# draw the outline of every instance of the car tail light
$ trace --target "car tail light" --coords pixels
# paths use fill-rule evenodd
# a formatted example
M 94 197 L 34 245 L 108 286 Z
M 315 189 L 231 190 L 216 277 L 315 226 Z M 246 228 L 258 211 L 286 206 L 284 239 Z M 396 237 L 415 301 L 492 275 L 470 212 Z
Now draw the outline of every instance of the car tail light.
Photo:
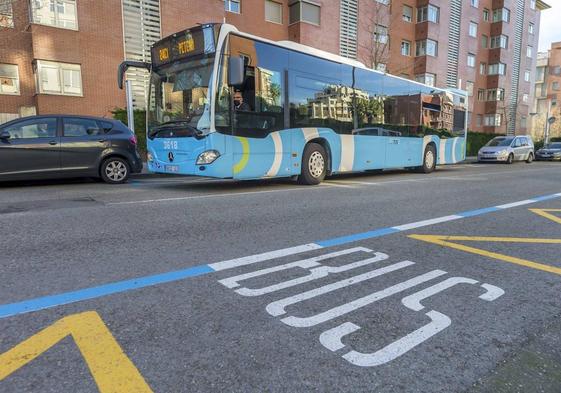
M 132 135 L 129 139 L 130 143 L 134 145 L 137 145 L 137 139 L 136 135 Z

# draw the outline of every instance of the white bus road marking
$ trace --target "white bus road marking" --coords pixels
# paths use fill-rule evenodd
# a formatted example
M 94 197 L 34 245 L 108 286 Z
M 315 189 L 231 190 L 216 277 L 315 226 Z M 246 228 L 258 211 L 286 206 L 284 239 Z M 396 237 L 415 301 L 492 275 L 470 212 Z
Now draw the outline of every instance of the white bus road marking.
M 247 273 L 219 280 L 221 284 L 230 289 L 239 288 L 234 291 L 244 296 L 259 296 L 327 277 L 331 273 L 340 273 L 373 263 L 386 260 L 388 256 L 382 253 L 374 253 L 375 257 L 336 267 L 324 266 L 319 262 L 359 252 L 373 253 L 372 250 L 362 247 L 355 247 Z M 451 325 L 452 321 L 448 316 L 434 310 L 430 310 L 424 314 L 431 320 L 423 326 L 372 353 L 365 353 L 352 349 L 340 356 L 355 366 L 368 367 L 378 366 L 391 362 L 439 333 Z M 309 317 L 297 317 L 290 315 L 279 320 L 292 327 L 305 328 L 316 326 L 351 313 L 376 302 L 447 274 L 444 270 L 433 270 L 404 281 Z M 329 293 L 358 284 L 371 279 L 416 264 L 410 261 L 403 261 L 312 289 L 271 302 L 264 309 L 271 315 L 277 317 L 285 315 L 287 307 Z M 411 310 L 418 312 L 426 308 L 420 303 L 428 298 L 460 284 L 476 285 L 479 281 L 464 277 L 451 277 L 402 299 L 401 304 Z M 311 273 L 306 276 L 291 279 L 259 289 L 240 288 L 240 281 L 284 271 L 293 268 L 307 269 Z M 328 329 L 320 334 L 319 341 L 324 347 L 334 352 L 340 351 L 346 347 L 342 340 L 346 336 L 356 333 L 362 327 L 350 322 L 344 322 L 333 328 Z M 480 284 L 485 291 L 478 299 L 490 302 L 502 296 L 505 292 L 501 288 L 488 284 Z M 271 255 L 262 254 L 259 259 L 271 259 Z
M 353 350 L 341 356 L 354 365 L 365 367 L 371 367 L 385 364 L 408 352 L 420 344 L 426 341 L 452 324 L 448 315 L 432 310 L 425 314 L 432 321 L 373 353 L 363 353 Z M 459 284 L 477 284 L 476 280 L 463 277 L 452 277 L 430 287 L 419 291 L 402 299 L 402 304 L 413 311 L 420 311 L 425 308 L 420 302 L 427 298 Z M 320 334 L 320 343 L 332 351 L 338 351 L 345 347 L 342 341 L 343 337 L 358 331 L 360 327 L 350 322 L 346 322 L 336 327 L 328 330 Z M 505 293 L 503 289 L 489 284 L 480 285 L 487 291 L 478 298 L 487 301 L 494 301 Z
M 240 275 L 218 281 L 225 286 L 232 289 L 240 286 L 239 282 L 245 280 L 289 269 L 296 268 L 309 269 L 310 275 L 297 278 L 266 287 L 257 289 L 241 288 L 234 292 L 244 296 L 259 296 L 308 282 L 328 276 L 330 274 L 339 273 L 387 259 L 387 255 L 377 252 L 375 257 L 338 267 L 322 266 L 319 262 L 324 260 L 362 251 L 370 254 L 373 251 L 362 247 L 357 247 L 351 249 L 339 251 L 307 259 L 285 264 Z

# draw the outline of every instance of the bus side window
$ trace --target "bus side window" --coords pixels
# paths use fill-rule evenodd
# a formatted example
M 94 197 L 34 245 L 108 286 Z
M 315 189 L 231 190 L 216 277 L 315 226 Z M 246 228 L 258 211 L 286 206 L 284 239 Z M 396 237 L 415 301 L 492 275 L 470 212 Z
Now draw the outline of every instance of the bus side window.
M 233 133 L 237 136 L 260 138 L 265 138 L 272 132 L 284 129 L 284 108 L 285 84 L 284 77 L 285 71 L 288 67 L 288 52 L 284 49 L 265 43 L 233 35 L 230 39 L 230 55 L 243 56 L 245 60 L 245 80 L 242 86 L 237 86 L 243 98 L 244 105 L 234 107 Z
M 385 115 L 384 113 L 383 88 L 383 76 L 377 73 L 360 69 L 355 69 L 355 84 L 354 88 L 355 100 L 356 127 L 354 133 L 358 135 L 383 136 L 389 132 L 383 128 Z

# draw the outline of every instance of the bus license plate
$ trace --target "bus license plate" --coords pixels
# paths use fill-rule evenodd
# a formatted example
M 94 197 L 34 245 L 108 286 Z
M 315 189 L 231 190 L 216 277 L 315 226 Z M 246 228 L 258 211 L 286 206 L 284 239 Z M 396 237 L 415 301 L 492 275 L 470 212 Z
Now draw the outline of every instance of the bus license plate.
M 165 171 L 175 173 L 179 171 L 179 166 L 175 165 L 166 165 L 165 167 Z

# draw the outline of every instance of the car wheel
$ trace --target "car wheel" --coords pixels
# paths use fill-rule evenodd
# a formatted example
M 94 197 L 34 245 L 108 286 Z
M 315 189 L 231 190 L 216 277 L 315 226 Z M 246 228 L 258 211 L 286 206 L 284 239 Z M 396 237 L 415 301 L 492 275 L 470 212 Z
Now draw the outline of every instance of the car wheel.
M 526 163 L 532 163 L 534 161 L 534 157 L 533 153 L 530 153 L 526 161 Z
M 112 157 L 103 161 L 101 165 L 100 172 L 101 177 L 103 181 L 109 184 L 120 184 L 124 183 L 128 180 L 130 173 L 130 166 L 127 161 L 121 158 L 116 157 Z
M 433 172 L 436 166 L 436 150 L 434 146 L 432 145 L 428 145 L 425 150 L 423 160 L 423 165 L 419 168 L 419 172 L 427 174 Z
M 306 185 L 317 185 L 323 181 L 327 172 L 327 155 L 325 149 L 320 144 L 314 143 L 308 143 L 305 148 L 303 155 L 301 173 L 298 177 L 298 183 Z
M 514 155 L 511 153 L 508 157 L 506 161 L 504 162 L 509 165 L 513 163 L 514 161 Z

